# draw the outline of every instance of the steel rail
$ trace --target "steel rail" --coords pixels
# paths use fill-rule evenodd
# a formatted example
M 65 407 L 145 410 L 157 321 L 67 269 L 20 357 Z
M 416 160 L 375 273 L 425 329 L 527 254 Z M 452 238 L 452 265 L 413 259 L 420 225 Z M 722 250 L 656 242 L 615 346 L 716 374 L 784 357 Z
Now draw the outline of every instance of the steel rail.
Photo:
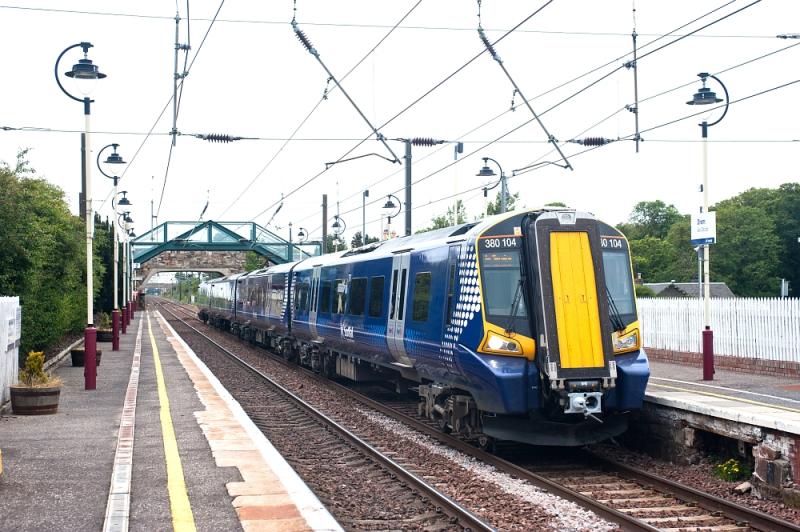
M 162 302 L 161 307 L 184 325 L 239 364 L 255 374 L 285 395 L 307 414 L 318 422 L 334 429 L 338 435 L 368 457 L 373 459 L 394 474 L 404 482 L 426 496 L 433 502 L 446 514 L 458 520 L 461 525 L 472 532 L 485 531 L 494 531 L 495 529 L 477 517 L 468 510 L 415 475 L 337 422 L 326 415 L 274 380 L 263 372 L 218 343 L 207 335 L 191 325 L 170 310 Z

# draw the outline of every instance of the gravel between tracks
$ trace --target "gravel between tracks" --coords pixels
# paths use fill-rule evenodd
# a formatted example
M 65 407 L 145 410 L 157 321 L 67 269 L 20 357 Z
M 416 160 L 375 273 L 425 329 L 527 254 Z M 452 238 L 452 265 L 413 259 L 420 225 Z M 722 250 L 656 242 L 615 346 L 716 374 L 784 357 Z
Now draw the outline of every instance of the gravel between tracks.
M 309 377 L 268 358 L 263 351 L 240 342 L 231 336 L 193 321 L 194 326 L 272 377 L 276 382 L 289 389 L 364 439 L 388 453 L 398 462 L 410 469 L 463 506 L 501 530 L 610 530 L 616 527 L 575 504 L 543 491 L 443 445 L 383 415 L 353 404 L 352 400 L 323 387 Z M 188 342 L 203 360 L 212 351 L 186 338 Z

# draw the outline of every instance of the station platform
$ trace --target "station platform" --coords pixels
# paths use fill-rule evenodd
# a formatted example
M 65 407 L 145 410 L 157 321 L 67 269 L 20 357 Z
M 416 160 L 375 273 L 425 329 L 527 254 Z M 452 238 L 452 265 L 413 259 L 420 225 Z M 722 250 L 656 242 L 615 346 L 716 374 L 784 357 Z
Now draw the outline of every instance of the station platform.
M 795 379 L 720 370 L 716 370 L 713 381 L 702 381 L 702 368 L 650 360 L 651 375 L 646 392 L 646 401 L 677 409 L 684 410 L 713 417 L 796 435 L 800 435 L 800 375 Z
M 158 313 L 138 311 L 125 335 L 121 335 L 120 350 L 112 353 L 110 343 L 98 343 L 102 353 L 95 391 L 84 391 L 84 367 L 72 367 L 68 356 L 54 371 L 63 381 L 57 414 L 41 416 L 15 416 L 8 410 L 0 414 L 0 447 L 3 453 L 4 471 L 0 479 L 0 530 L 232 530 L 261 531 L 342 530 L 335 520 L 203 364 Z

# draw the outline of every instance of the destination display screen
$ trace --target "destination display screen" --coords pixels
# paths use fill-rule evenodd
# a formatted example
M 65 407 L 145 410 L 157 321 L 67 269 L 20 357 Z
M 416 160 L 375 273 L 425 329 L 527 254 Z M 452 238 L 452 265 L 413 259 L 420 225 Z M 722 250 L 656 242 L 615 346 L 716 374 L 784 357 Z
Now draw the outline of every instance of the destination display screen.
M 494 250 L 492 251 L 484 251 L 481 255 L 481 268 L 519 268 L 518 250 Z

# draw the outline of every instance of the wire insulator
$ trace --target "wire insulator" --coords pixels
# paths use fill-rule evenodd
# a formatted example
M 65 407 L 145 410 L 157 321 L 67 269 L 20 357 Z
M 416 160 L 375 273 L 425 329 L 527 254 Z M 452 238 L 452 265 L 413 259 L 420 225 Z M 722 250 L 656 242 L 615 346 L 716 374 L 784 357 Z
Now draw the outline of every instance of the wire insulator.
M 299 40 L 308 51 L 313 55 L 317 56 L 318 54 L 308 38 L 301 29 L 300 30 L 296 22 L 292 22 L 293 29 L 295 34 Z
M 411 138 L 411 144 L 415 146 L 432 146 L 443 143 L 446 141 L 430 138 Z
M 578 142 L 586 146 L 602 146 L 612 142 L 612 139 L 605 138 L 601 137 L 588 137 Z
M 489 41 L 484 32 L 483 28 L 479 27 L 478 32 L 481 40 L 486 48 L 495 60 L 499 62 L 502 62 L 490 41 Z
M 225 134 L 200 134 L 197 138 L 211 142 L 224 143 L 228 143 L 242 139 L 241 137 L 237 137 Z

